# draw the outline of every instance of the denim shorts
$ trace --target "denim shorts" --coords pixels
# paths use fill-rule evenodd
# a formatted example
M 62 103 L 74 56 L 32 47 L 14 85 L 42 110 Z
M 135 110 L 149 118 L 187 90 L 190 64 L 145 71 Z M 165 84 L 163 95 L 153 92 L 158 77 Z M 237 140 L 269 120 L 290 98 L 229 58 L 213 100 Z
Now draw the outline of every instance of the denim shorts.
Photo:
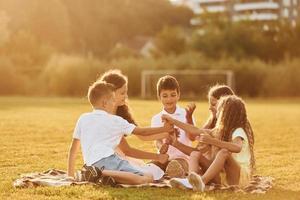
M 144 173 L 135 168 L 126 160 L 121 159 L 120 157 L 115 154 L 114 154 L 110 156 L 102 159 L 93 164 L 92 165 L 99 168 L 104 167 L 105 170 L 109 170 L 120 171 L 128 172 L 143 176 L 144 174 Z

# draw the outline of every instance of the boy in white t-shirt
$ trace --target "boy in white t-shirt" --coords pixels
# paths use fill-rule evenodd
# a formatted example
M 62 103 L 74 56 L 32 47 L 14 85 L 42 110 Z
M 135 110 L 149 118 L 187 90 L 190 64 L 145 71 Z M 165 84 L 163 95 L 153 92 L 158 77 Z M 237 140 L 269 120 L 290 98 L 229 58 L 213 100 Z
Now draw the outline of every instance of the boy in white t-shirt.
M 145 174 L 131 165 L 127 161 L 120 158 L 115 154 L 115 149 L 119 144 L 123 136 L 133 134 L 146 136 L 164 132 L 173 132 L 173 127 L 167 124 L 163 127 L 153 128 L 139 128 L 120 117 L 112 114 L 115 107 L 115 97 L 114 88 L 111 84 L 99 81 L 93 84 L 89 89 L 88 94 L 88 98 L 94 110 L 89 113 L 82 114 L 78 120 L 74 132 L 68 159 L 68 175 L 74 177 L 74 170 L 76 154 L 81 144 L 83 158 L 85 165 L 96 167 L 99 169 L 105 169 L 100 172 L 102 176 L 112 176 L 117 183 L 130 184 L 139 184 L 153 182 L 153 176 Z
M 173 118 L 185 123 L 194 124 L 192 114 L 195 108 L 195 105 L 191 105 L 186 109 L 179 107 L 177 103 L 180 97 L 180 88 L 178 82 L 175 77 L 167 75 L 160 78 L 157 83 L 157 95 L 159 99 L 163 105 L 163 110 L 159 113 L 153 116 L 151 122 L 151 127 L 158 127 L 163 125 L 161 117 L 163 114 L 167 114 Z M 169 156 L 169 162 L 163 164 L 156 162 L 152 162 L 159 166 L 163 170 L 171 177 L 183 177 L 188 170 L 188 161 L 189 157 L 174 147 L 170 145 L 168 145 L 168 141 L 164 140 L 156 140 L 156 146 L 160 153 L 167 153 Z M 178 141 L 188 146 L 192 146 L 192 142 L 195 138 L 194 136 L 186 132 L 181 129 L 177 128 L 176 130 L 178 135 Z

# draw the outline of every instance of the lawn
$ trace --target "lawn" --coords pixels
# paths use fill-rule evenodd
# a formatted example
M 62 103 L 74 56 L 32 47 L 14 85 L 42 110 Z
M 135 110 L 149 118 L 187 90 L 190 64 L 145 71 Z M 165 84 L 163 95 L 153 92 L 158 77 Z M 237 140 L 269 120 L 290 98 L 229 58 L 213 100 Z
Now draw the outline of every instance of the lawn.
M 92 110 L 85 99 L 55 98 L 0 97 L 0 199 L 120 199 L 241 199 L 300 199 L 300 153 L 299 149 L 300 141 L 300 99 L 288 100 L 247 100 L 248 115 L 255 132 L 255 152 L 257 164 L 257 174 L 271 176 L 276 179 L 274 187 L 266 195 L 251 195 L 237 194 L 225 192 L 195 193 L 191 191 L 182 191 L 174 189 L 158 189 L 154 188 L 140 189 L 118 189 L 106 187 L 102 188 L 89 186 L 81 186 L 54 188 L 48 187 L 41 187 L 33 189 L 14 189 L 11 184 L 20 174 L 29 172 L 42 171 L 52 168 L 56 168 L 66 170 L 67 153 L 72 136 L 72 131 L 77 119 L 81 113 Z M 155 101 L 131 100 L 130 104 L 136 120 L 142 126 L 148 126 L 152 115 L 160 111 L 161 105 Z M 198 125 L 202 124 L 208 116 L 208 105 L 206 101 L 197 102 L 196 120 Z M 153 142 L 141 142 L 134 136 L 130 136 L 129 141 L 132 146 L 154 152 Z M 82 164 L 82 159 L 80 155 L 76 161 L 78 170 Z M 182 107 L 188 102 L 181 102 Z

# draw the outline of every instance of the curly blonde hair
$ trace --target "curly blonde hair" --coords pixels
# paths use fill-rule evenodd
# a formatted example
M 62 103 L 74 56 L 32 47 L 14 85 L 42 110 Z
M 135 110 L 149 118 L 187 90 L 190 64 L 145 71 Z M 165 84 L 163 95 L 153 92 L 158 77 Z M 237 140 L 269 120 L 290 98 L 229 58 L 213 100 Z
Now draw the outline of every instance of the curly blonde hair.
M 248 119 L 246 111 L 245 104 L 242 99 L 234 95 L 229 95 L 231 96 L 226 96 L 221 98 L 219 102 L 218 109 L 219 112 L 217 122 L 216 124 L 217 136 L 220 140 L 230 142 L 232 137 L 233 132 L 238 128 L 242 128 L 245 130 L 249 144 L 250 152 L 250 156 L 251 154 L 250 161 L 251 173 L 252 175 L 255 169 L 254 146 L 254 136 L 252 128 Z

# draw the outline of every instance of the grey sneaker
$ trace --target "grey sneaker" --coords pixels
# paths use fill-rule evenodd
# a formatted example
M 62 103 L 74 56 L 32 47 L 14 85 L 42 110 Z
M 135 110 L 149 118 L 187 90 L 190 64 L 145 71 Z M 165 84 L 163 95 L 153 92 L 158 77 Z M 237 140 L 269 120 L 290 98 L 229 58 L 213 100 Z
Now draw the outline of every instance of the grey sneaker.
M 205 188 L 205 185 L 201 177 L 201 176 L 194 172 L 191 172 L 188 177 L 188 180 L 189 182 L 192 186 L 194 191 L 199 191 L 203 192 Z

